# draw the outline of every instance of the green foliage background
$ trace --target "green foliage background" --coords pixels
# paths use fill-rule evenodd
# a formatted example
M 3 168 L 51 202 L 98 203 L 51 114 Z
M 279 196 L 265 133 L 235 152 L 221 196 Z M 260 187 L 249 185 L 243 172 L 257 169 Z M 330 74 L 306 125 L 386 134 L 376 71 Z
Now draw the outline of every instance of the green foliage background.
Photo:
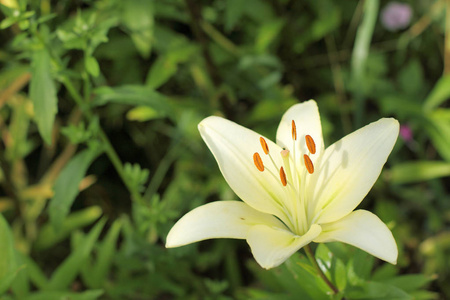
M 63 1 L 0 0 L 0 133 L 0 295 L 1 299 L 272 299 L 450 299 L 450 181 L 450 5 L 448 1 L 405 1 L 414 11 L 409 28 L 389 32 L 380 21 L 380 12 L 389 1 L 275 0 L 158 0 L 93 0 Z M 360 206 L 375 212 L 392 230 L 400 250 L 398 266 L 387 265 L 350 246 L 335 243 L 316 246 L 316 257 L 322 269 L 342 293 L 330 297 L 328 287 L 316 278 L 303 253 L 298 253 L 279 268 L 267 271 L 256 265 L 244 241 L 226 240 L 207 241 L 175 249 L 165 249 L 164 244 L 168 230 L 184 213 L 208 201 L 236 198 L 223 179 L 211 154 L 197 132 L 197 125 L 204 117 L 218 114 L 272 138 L 282 114 L 290 105 L 313 98 L 319 103 L 326 145 L 383 116 L 393 116 L 412 133 L 412 138 L 400 137 L 378 182 Z

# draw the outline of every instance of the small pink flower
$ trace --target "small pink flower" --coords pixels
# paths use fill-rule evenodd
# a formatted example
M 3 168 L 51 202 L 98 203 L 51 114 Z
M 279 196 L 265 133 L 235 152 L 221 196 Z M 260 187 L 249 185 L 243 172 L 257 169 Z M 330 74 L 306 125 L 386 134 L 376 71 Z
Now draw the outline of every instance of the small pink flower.
M 410 23 L 412 15 L 412 10 L 410 5 L 404 3 L 396 2 L 391 2 L 385 6 L 381 13 L 381 22 L 385 28 L 391 31 L 396 31 L 407 28 Z
M 407 125 L 401 125 L 399 134 L 402 139 L 406 142 L 408 143 L 412 141 L 413 139 L 413 133 L 411 128 Z

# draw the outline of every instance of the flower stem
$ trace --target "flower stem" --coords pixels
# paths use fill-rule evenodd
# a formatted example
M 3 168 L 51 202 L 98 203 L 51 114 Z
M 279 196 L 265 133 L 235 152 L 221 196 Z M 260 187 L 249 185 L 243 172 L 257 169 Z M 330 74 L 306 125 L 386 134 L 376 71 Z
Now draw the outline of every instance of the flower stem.
M 98 136 L 101 141 L 107 155 L 131 195 L 132 199 L 142 204 L 144 201 L 141 195 L 133 186 L 125 174 L 123 164 L 111 143 L 110 142 L 108 137 L 101 127 L 99 129 Z M 71 81 L 66 77 L 62 78 L 62 82 L 72 97 L 80 108 L 86 118 L 91 122 L 94 116 L 80 94 L 73 85 Z
M 340 292 L 339 291 L 335 285 L 328 279 L 319 266 L 315 258 L 311 248 L 308 244 L 304 248 L 307 255 L 312 265 L 316 270 L 318 274 L 324 281 L 329 287 L 333 292 L 333 294 L 337 294 Z

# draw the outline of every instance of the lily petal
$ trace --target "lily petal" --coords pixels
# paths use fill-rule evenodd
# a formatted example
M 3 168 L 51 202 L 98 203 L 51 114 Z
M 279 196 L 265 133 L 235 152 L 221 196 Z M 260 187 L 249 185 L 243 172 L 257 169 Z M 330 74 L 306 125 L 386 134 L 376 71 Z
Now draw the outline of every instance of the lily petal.
M 313 162 L 323 151 L 324 147 L 320 117 L 317 105 L 313 99 L 308 101 L 294 105 L 286 111 L 282 118 L 277 131 L 277 143 L 282 147 L 293 150 L 292 127 L 292 120 L 294 120 L 297 128 L 297 147 L 295 150 L 298 154 L 298 160 L 300 160 L 301 154 L 308 154 L 309 152 L 305 140 L 305 135 L 310 135 L 313 139 L 316 145 L 317 153 L 311 156 Z
M 250 229 L 247 240 L 251 248 L 254 258 L 262 267 L 267 269 L 275 267 L 281 264 L 302 247 L 306 245 L 319 236 L 322 230 L 320 225 L 313 224 L 309 230 L 302 236 L 295 235 L 289 231 L 278 228 L 270 227 L 266 225 L 256 225 Z
M 316 223 L 326 223 L 335 221 L 345 216 L 355 209 L 367 194 L 379 176 L 388 156 L 392 150 L 399 133 L 399 124 L 397 120 L 390 118 L 384 118 L 370 124 L 346 136 L 326 149 L 323 155 L 319 160 L 315 172 L 309 182 L 308 192 L 310 199 L 315 199 L 313 205 L 308 207 L 309 213 L 317 217 Z
M 228 120 L 215 116 L 204 119 L 198 126 L 201 135 L 207 145 L 213 154 L 225 179 L 233 191 L 245 202 L 252 207 L 262 212 L 273 214 L 277 216 L 287 224 L 289 224 L 289 219 L 283 208 L 283 199 L 279 198 L 285 195 L 280 179 L 273 174 L 279 174 L 279 170 L 275 170 L 269 156 L 265 155 L 260 143 L 260 135 L 253 131 Z M 265 139 L 274 160 L 277 166 L 281 166 L 282 158 L 280 154 L 282 150 L 279 146 L 267 139 Z M 253 156 L 255 152 L 261 153 L 261 158 L 265 168 L 268 170 L 260 172 L 254 163 Z M 272 168 L 271 172 L 268 171 Z
M 245 239 L 250 228 L 256 224 L 265 224 L 276 227 L 286 228 L 278 219 L 273 216 L 259 212 L 241 201 L 218 201 L 199 206 L 182 217 L 171 229 L 167 237 L 166 246 L 168 248 L 181 246 L 203 240 L 214 238 L 226 238 Z
M 365 251 L 379 258 L 392 264 L 397 264 L 398 251 L 395 240 L 391 232 L 385 224 L 375 215 L 369 211 L 361 210 L 356 210 L 340 220 L 332 223 L 322 224 L 322 233 L 313 241 L 318 243 L 338 241 L 352 245 Z

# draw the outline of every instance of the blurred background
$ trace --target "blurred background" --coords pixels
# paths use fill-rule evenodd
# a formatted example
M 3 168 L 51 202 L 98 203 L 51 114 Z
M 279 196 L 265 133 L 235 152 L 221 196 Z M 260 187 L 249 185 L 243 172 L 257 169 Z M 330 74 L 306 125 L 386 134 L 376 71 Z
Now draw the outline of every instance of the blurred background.
M 397 267 L 368 257 L 349 246 L 330 244 L 316 249 L 326 263 L 327 252 L 340 253 L 339 263 L 327 265 L 339 288 L 353 292 L 351 299 L 389 299 L 378 292 L 388 286 L 398 299 L 450 299 L 450 107 L 450 1 L 440 0 L 393 1 L 273 0 L 134 0 L 62 1 L 0 0 L 0 295 L 1 299 L 202 299 L 300 299 L 330 299 L 324 292 L 308 289 L 307 273 L 300 267 L 305 256 L 300 252 L 279 268 L 263 271 L 254 261 L 245 240 L 212 240 L 174 249 L 163 247 L 168 230 L 184 213 L 204 203 L 224 199 L 237 199 L 220 173 L 214 159 L 197 132 L 197 124 L 208 115 L 223 116 L 273 139 L 283 112 L 292 105 L 312 98 L 318 102 L 326 145 L 381 117 L 395 117 L 401 124 L 399 139 L 376 185 L 360 206 L 377 214 L 392 230 L 400 250 Z M 386 285 L 381 288 L 368 288 L 369 281 Z M 362 268 L 353 268 L 359 258 Z M 358 288 L 368 293 L 358 295 Z

